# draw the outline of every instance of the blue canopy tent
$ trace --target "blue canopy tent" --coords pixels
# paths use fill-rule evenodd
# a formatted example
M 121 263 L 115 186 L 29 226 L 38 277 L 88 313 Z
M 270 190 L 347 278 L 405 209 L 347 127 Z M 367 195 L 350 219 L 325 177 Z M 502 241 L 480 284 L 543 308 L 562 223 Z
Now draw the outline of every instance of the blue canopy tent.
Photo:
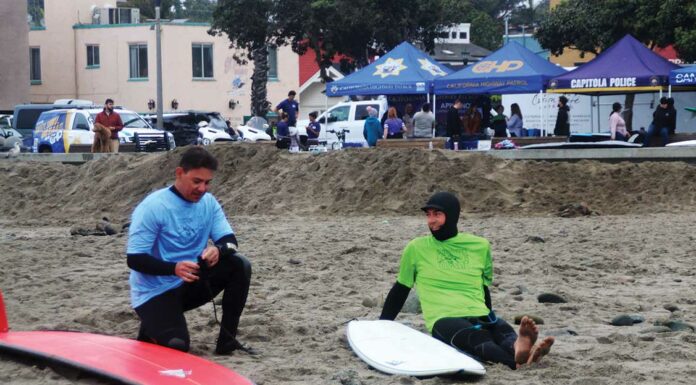
M 655 92 L 661 91 L 667 87 L 670 71 L 680 68 L 651 50 L 630 35 L 627 35 L 589 62 L 565 74 L 552 79 L 548 91 L 556 93 L 573 93 L 596 94 Z
M 477 62 L 457 72 L 435 81 L 435 95 L 450 94 L 484 94 L 488 95 L 501 94 L 542 93 L 551 78 L 561 75 L 566 72 L 563 68 L 549 62 L 518 43 L 513 41 L 508 43 L 503 47 Z
M 599 101 L 599 95 L 624 94 L 654 92 L 662 93 L 668 86 L 670 71 L 681 68 L 654 52 L 630 35 L 626 35 L 591 61 L 565 74 L 551 80 L 548 91 L 554 93 L 570 93 L 596 95 L 597 99 L 597 125 L 600 126 Z
M 566 72 L 563 68 L 549 62 L 518 43 L 513 41 L 508 43 L 503 47 L 477 62 L 457 72 L 435 81 L 435 94 L 504 94 L 535 93 L 545 89 L 548 81 L 552 78 L 561 75 Z
M 429 56 L 407 42 L 403 42 L 371 64 L 354 73 L 349 75 L 344 78 L 327 84 L 326 89 L 327 96 L 357 95 L 383 95 L 406 94 L 431 94 L 433 82 L 436 78 L 443 77 L 452 72 L 449 68 L 439 64 Z
M 685 67 L 676 69 L 671 71 L 669 75 L 669 84 L 673 86 L 696 86 L 696 66 Z

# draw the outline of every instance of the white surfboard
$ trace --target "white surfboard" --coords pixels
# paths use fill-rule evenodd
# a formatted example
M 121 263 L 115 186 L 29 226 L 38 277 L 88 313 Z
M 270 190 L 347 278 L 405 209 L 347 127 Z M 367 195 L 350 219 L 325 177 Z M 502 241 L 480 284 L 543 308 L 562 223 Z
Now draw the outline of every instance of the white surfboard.
M 434 338 L 395 321 L 381 320 L 367 320 L 365 321 L 351 321 L 347 328 L 347 336 L 350 346 L 357 356 L 371 366 L 380 371 L 392 374 L 415 376 L 427 376 L 457 373 L 461 372 L 474 375 L 484 375 L 486 371 L 482 364 L 471 357 Z
M 696 147 L 696 140 L 690 140 L 686 141 L 683 141 L 671 143 L 670 143 L 665 146 L 672 147 Z

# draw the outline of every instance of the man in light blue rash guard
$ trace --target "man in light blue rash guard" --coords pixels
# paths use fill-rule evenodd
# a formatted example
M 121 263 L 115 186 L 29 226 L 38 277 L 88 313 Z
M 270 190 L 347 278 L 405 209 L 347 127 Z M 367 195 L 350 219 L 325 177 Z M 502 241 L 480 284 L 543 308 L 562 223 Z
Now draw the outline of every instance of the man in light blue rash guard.
M 138 340 L 150 342 L 183 351 L 189 351 L 190 341 L 184 312 L 202 306 L 223 291 L 222 318 L 215 354 L 228 354 L 238 349 L 253 354 L 253 350 L 236 339 L 238 324 L 246 302 L 250 283 L 251 267 L 247 259 L 237 253 L 237 240 L 220 204 L 207 190 L 218 165 L 217 159 L 202 147 L 194 146 L 185 151 L 175 172 L 176 176 L 174 185 L 151 193 L 137 206 L 132 215 L 127 246 L 127 264 L 132 269 L 130 275 L 131 303 L 141 320 Z M 215 245 L 209 245 L 209 240 L 213 241 Z

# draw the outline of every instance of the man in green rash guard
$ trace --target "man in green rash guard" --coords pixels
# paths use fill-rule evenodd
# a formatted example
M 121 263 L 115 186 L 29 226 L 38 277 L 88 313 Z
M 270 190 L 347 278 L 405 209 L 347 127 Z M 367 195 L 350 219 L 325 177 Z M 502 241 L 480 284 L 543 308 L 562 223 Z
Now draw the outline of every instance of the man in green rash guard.
M 380 319 L 394 320 L 402 308 L 410 290 L 415 284 L 420 300 L 427 329 L 438 339 L 485 362 L 501 363 L 515 369 L 523 365 L 537 362 L 550 351 L 554 338 L 548 337 L 537 343 L 538 329 L 533 320 L 527 317 L 522 318 L 518 335 L 508 323 L 497 317 L 492 310 L 489 287 L 492 283 L 493 273 L 490 245 L 486 239 L 469 234 L 459 233 L 457 227 L 460 211 L 460 201 L 451 193 L 439 192 L 431 197 L 422 209 L 426 214 L 428 226 L 432 235 L 417 238 L 408 243 L 402 255 L 398 277 L 386 299 Z

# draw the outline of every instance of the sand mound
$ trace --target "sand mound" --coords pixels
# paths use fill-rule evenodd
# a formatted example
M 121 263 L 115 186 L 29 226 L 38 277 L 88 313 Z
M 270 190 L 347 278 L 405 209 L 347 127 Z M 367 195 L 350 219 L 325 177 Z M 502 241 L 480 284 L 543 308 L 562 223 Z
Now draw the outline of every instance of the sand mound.
M 696 201 L 696 168 L 685 163 L 628 163 L 612 164 L 588 161 L 574 163 L 517 161 L 502 160 L 484 155 L 413 149 L 350 150 L 316 155 L 295 155 L 278 151 L 270 146 L 229 144 L 209 147 L 221 162 L 212 190 L 230 215 L 267 214 L 413 214 L 433 191 L 451 190 L 461 196 L 463 212 L 489 214 L 498 213 L 532 215 L 555 215 L 567 205 L 582 204 L 601 215 L 640 212 L 665 212 L 693 206 Z M 68 221 L 75 219 L 108 216 L 118 220 L 126 220 L 133 208 L 146 194 L 173 182 L 173 173 L 182 149 L 164 154 L 123 154 L 78 166 L 28 162 L 4 163 L 0 165 L 0 188 L 11 195 L 15 203 L 5 211 L 9 216 L 22 220 L 42 219 Z

